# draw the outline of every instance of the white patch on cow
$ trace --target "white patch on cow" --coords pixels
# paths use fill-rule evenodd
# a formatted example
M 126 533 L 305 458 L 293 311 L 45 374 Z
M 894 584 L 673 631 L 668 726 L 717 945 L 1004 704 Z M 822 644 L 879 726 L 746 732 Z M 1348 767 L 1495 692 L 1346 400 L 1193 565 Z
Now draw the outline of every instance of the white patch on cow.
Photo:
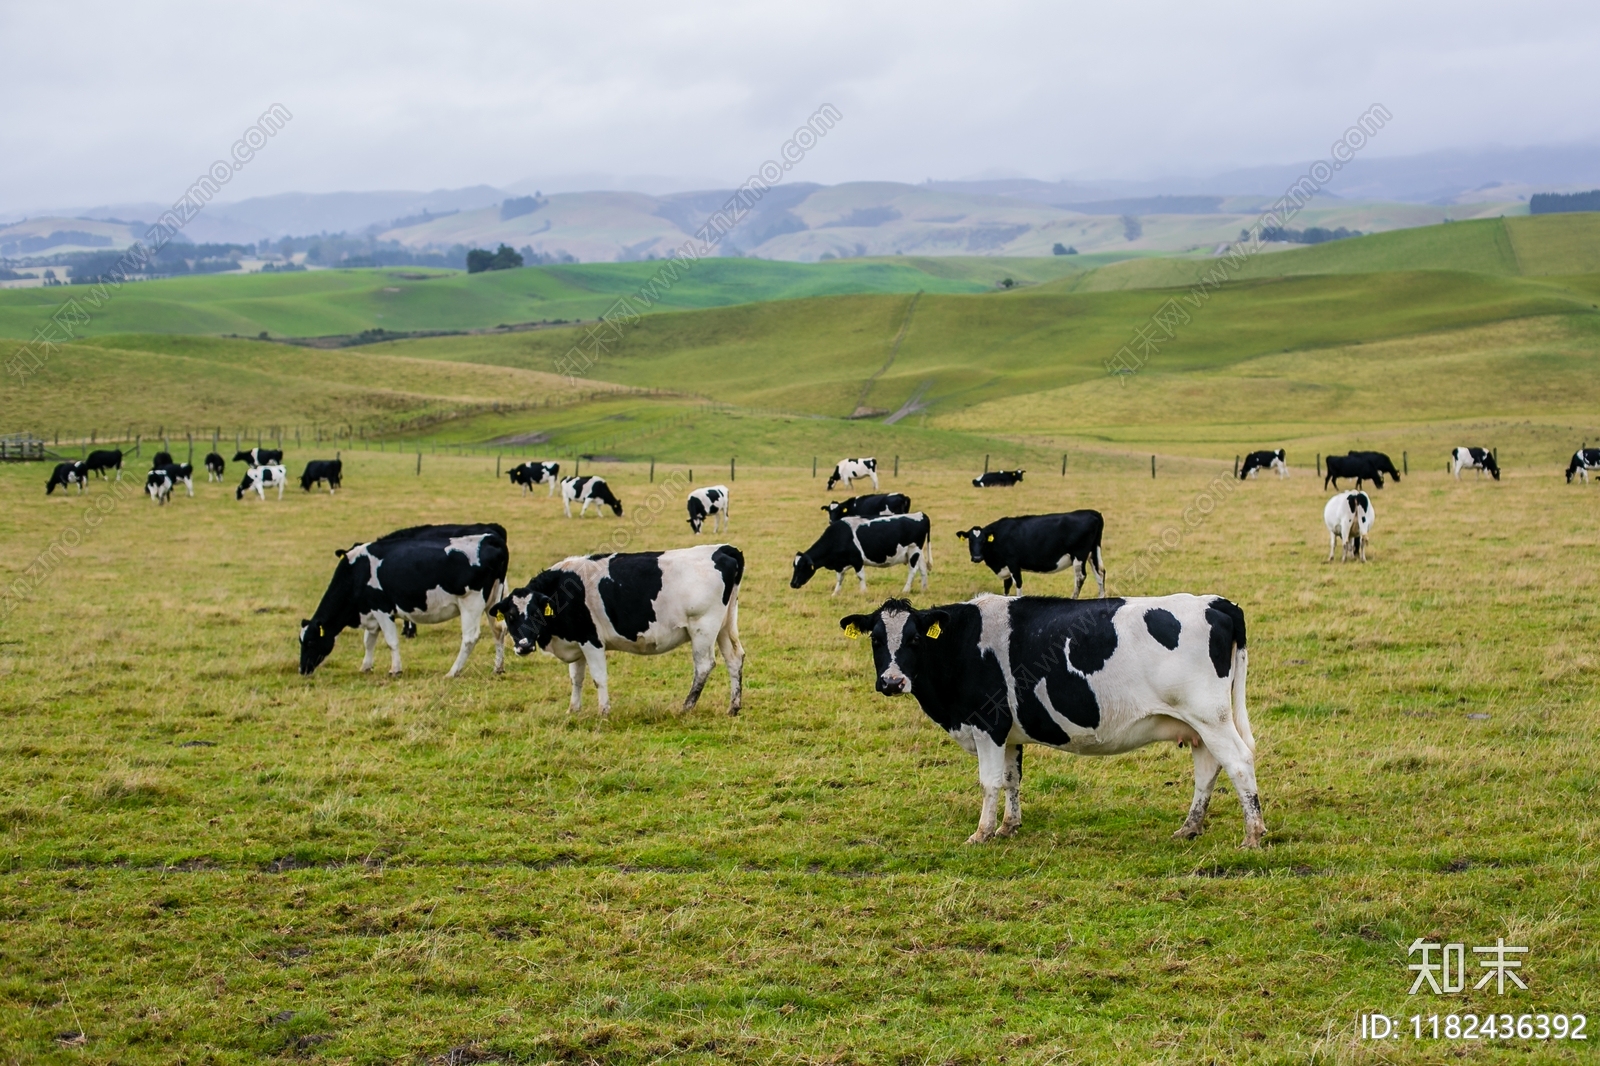
M 418 624 L 435 624 L 449 620 L 460 615 L 462 598 L 438 586 L 425 591 L 425 606 L 420 610 L 397 609 L 397 613 Z
M 348 551 L 345 557 L 347 561 L 365 558 L 368 562 L 369 576 L 367 580 L 367 585 L 372 588 L 382 590 L 382 585 L 378 576 L 378 569 L 382 560 L 372 555 L 369 549 L 370 545 L 365 543 L 356 546 Z
M 446 547 L 446 555 L 450 552 L 459 552 L 465 556 L 470 565 L 475 567 L 480 565 L 480 554 L 482 542 L 489 534 L 479 534 L 463 537 L 450 538 Z

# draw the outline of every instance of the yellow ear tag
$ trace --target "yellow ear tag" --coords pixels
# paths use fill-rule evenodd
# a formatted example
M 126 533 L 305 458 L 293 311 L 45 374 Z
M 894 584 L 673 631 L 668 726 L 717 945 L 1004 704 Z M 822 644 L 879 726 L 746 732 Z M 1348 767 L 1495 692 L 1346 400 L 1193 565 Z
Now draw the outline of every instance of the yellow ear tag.
M 987 542 L 994 542 L 995 537 L 992 533 L 986 537 Z
M 933 622 L 925 632 L 925 636 L 929 639 L 938 639 L 942 632 L 942 628 L 938 622 Z
M 553 616 L 554 612 L 551 605 L 547 604 L 544 608 L 543 614 L 546 616 Z
M 848 639 L 856 640 L 861 636 L 861 631 L 853 622 L 845 627 L 844 632 Z

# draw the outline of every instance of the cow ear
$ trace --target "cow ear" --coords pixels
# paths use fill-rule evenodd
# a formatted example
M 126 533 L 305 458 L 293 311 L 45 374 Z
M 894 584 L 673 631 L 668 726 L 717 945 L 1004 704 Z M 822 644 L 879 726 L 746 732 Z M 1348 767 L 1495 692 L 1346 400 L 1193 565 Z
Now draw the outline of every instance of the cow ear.
M 862 634 L 871 630 L 874 624 L 872 615 L 853 615 L 840 619 L 839 624 L 845 635 L 852 640 L 858 639 Z
M 335 549 L 334 555 L 339 558 L 345 558 L 347 554 L 347 550 L 340 548 L 342 549 Z
M 915 620 L 921 635 L 930 640 L 937 640 L 942 634 L 944 625 L 948 624 L 950 620 L 948 613 L 942 610 L 932 610 L 916 615 Z

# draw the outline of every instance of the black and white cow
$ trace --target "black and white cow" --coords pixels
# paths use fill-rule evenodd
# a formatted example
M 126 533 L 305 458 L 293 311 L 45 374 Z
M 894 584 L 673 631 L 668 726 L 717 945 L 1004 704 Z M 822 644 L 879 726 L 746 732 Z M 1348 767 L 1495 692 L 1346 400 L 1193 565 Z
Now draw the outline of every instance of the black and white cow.
M 264 502 L 266 488 L 275 485 L 278 490 L 278 499 L 281 500 L 286 479 L 286 468 L 280 464 L 271 464 L 262 466 L 252 466 L 248 468 L 236 492 L 236 500 L 241 500 L 248 491 L 254 490 Z
M 1023 479 L 1024 471 L 1019 469 L 1014 471 L 995 471 L 987 472 L 972 480 L 973 486 L 978 488 L 999 487 L 1010 487 L 1020 483 Z
M 838 576 L 832 595 L 838 594 L 846 570 L 855 570 L 862 593 L 866 591 L 865 567 L 886 567 L 904 563 L 908 565 L 908 576 L 903 592 L 908 592 L 919 572 L 926 592 L 931 564 L 931 523 L 925 514 L 914 512 L 909 514 L 874 518 L 846 518 L 830 523 L 815 543 L 794 557 L 791 589 L 802 588 L 820 569 L 837 570 Z
M 248 463 L 252 467 L 281 463 L 283 458 L 283 451 L 279 449 L 268 449 L 259 447 L 237 451 L 232 461 Z
M 1088 567 L 1093 566 L 1102 598 L 1106 592 L 1106 576 L 1101 549 L 1104 526 L 1103 516 L 1095 510 L 1080 510 L 1072 512 L 1033 516 L 1006 517 L 984 526 L 956 532 L 957 537 L 966 540 L 972 561 L 985 564 L 1003 580 L 1003 590 L 1008 596 L 1014 584 L 1021 595 L 1023 572 L 1056 573 L 1071 567 L 1075 580 L 1072 598 L 1077 599 L 1085 580 Z
M 313 486 L 319 487 L 326 480 L 331 496 L 342 484 L 342 459 L 308 461 L 300 480 L 303 491 L 309 492 Z
M 835 466 L 827 482 L 826 489 L 831 492 L 836 485 L 842 481 L 847 489 L 851 488 L 854 480 L 870 478 L 875 492 L 879 489 L 879 482 L 876 470 L 876 459 L 872 457 L 852 459 L 841 459 Z
M 523 487 L 523 495 L 526 495 L 534 484 L 548 483 L 549 487 L 547 495 L 553 495 L 559 478 L 560 464 L 556 462 L 533 462 L 519 464 L 508 471 L 508 476 L 512 483 Z
M 211 452 L 204 457 L 204 464 L 208 477 L 208 482 L 214 480 L 219 482 L 223 480 L 225 472 L 225 461 L 219 453 Z
M 1452 467 L 1455 478 L 1459 480 L 1462 468 L 1474 469 L 1480 478 L 1485 471 L 1490 473 L 1494 480 L 1500 480 L 1500 472 L 1492 450 L 1474 447 L 1457 447 L 1452 450 L 1451 457 Z
M 738 597 L 744 569 L 744 554 L 729 544 L 714 544 L 659 552 L 623 553 L 567 558 L 489 608 L 506 621 L 517 655 L 527 655 L 537 647 L 568 664 L 571 683 L 570 712 L 580 711 L 585 668 L 593 676 L 602 716 L 610 712 L 606 651 L 613 650 L 645 655 L 662 654 L 687 642 L 691 645 L 695 678 L 682 710 L 695 707 L 720 649 L 730 680 L 729 715 L 737 715 L 741 707 L 744 652 L 737 630 Z
M 728 488 L 722 485 L 717 485 L 694 490 L 687 498 L 688 523 L 696 534 L 700 533 L 707 518 L 713 518 L 713 534 L 725 530 L 730 517 Z
M 81 493 L 85 491 L 87 478 L 86 462 L 81 461 L 57 463 L 51 477 L 47 483 L 47 495 L 52 495 L 55 487 L 59 485 L 65 490 L 76 484 Z
M 1218 770 L 1226 768 L 1244 807 L 1245 846 L 1259 846 L 1266 833 L 1255 776 L 1255 746 L 1246 709 L 1247 650 L 1244 613 L 1224 597 L 1178 594 L 1159 597 L 1084 601 L 982 594 L 969 601 L 917 611 L 905 600 L 889 600 L 872 614 L 845 616 L 839 623 L 849 637 L 870 633 L 878 692 L 888 696 L 911 693 L 928 716 L 977 759 L 984 806 L 971 844 L 1014 833 L 1021 824 L 1020 793 L 1023 745 L 1033 743 L 1085 755 L 1114 755 L 1163 740 L 1192 745 L 1196 784 L 1191 809 L 1175 836 L 1189 839 L 1201 833 Z M 1004 790 L 1004 819 L 996 826 L 997 805 Z
M 1364 491 L 1341 492 L 1331 498 L 1325 506 L 1324 517 L 1326 527 L 1330 534 L 1330 554 L 1327 561 L 1333 561 L 1336 547 L 1342 542 L 1345 549 L 1340 561 L 1345 561 L 1354 556 L 1366 563 L 1367 536 L 1375 517 L 1371 499 Z
M 601 515 L 601 505 L 609 506 L 619 518 L 623 513 L 623 505 L 612 493 L 604 479 L 595 476 L 583 475 L 561 479 L 564 511 L 567 517 L 571 518 L 570 503 L 581 501 L 582 505 L 578 517 L 584 517 L 591 502 L 596 506 L 597 516 Z
M 192 484 L 193 469 L 191 464 L 168 463 L 153 469 L 148 473 L 145 487 L 147 492 L 158 505 L 163 505 L 168 502 L 172 491 L 178 483 L 182 483 L 186 488 L 190 497 L 194 495 Z
M 105 478 L 107 470 L 116 469 L 116 480 L 120 481 L 122 470 L 123 452 L 119 449 L 91 451 L 84 461 L 86 472 L 99 474 L 101 478 Z
M 875 517 L 908 514 L 911 508 L 911 501 L 907 495 L 899 493 L 888 493 L 851 497 L 842 502 L 832 502 L 820 508 L 828 513 L 830 523 L 846 517 Z
M 156 452 L 152 458 L 152 470 L 165 466 L 173 464 L 174 460 L 171 453 L 163 450 Z
M 1359 490 L 1364 481 L 1370 480 L 1378 490 L 1383 487 L 1383 474 L 1388 473 L 1396 483 L 1400 481 L 1400 475 L 1388 455 L 1378 452 L 1362 452 L 1352 451 L 1345 456 L 1328 456 L 1325 460 L 1325 489 L 1331 484 L 1336 491 L 1339 478 L 1355 479 Z
M 1286 464 L 1286 456 L 1283 448 L 1273 451 L 1255 451 L 1246 455 L 1239 472 L 1239 479 L 1258 476 L 1260 469 L 1270 469 L 1276 471 L 1281 478 L 1287 478 L 1289 474 Z
M 505 528 L 497 524 L 419 526 L 395 531 L 379 539 L 334 552 L 341 559 L 314 616 L 301 622 L 300 674 L 309 676 L 332 651 L 338 633 L 347 628 L 362 629 L 364 648 L 362 671 L 371 671 L 380 632 L 391 650 L 391 676 L 401 673 L 397 617 L 414 632 L 414 624 L 436 624 L 460 616 L 462 637 L 459 654 L 447 677 L 459 675 L 479 637 L 488 607 L 505 595 L 508 558 Z M 495 672 L 504 672 L 503 628 L 491 618 L 488 622 L 495 645 Z
M 1591 471 L 1600 471 L 1600 448 L 1580 448 L 1574 455 L 1565 473 L 1567 483 L 1571 482 L 1576 473 L 1585 484 L 1588 480 L 1588 476 Z

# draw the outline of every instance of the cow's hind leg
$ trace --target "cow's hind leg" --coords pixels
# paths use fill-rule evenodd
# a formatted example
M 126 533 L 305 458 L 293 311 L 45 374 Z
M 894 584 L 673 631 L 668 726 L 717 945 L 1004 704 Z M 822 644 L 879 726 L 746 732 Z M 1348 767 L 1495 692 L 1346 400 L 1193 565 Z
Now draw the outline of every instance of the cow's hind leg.
M 1246 831 L 1241 847 L 1259 847 L 1266 834 L 1255 774 L 1254 757 L 1230 722 L 1225 720 L 1196 727 L 1201 741 L 1228 774 L 1240 799 L 1243 811 Z
M 1207 811 L 1221 764 L 1203 743 L 1193 743 L 1194 794 L 1190 810 L 1184 824 L 1172 835 L 1181 839 L 1192 839 L 1202 832 Z
M 995 835 L 997 810 L 1000 792 L 1006 780 L 1006 749 L 987 734 L 979 732 L 975 739 L 976 752 L 978 759 L 980 784 L 983 790 L 983 801 L 978 828 L 968 839 L 967 843 L 971 844 L 988 842 Z
M 1098 589 L 1099 598 L 1106 598 L 1106 571 L 1103 561 L 1102 549 L 1097 545 L 1093 550 L 1092 563 L 1096 574 Z
M 715 654 L 718 636 L 715 630 L 710 627 L 708 617 L 702 616 L 691 624 L 690 630 L 694 675 L 691 689 L 682 706 L 682 711 L 687 712 L 694 708 L 715 664 Z
M 736 716 L 741 709 L 742 695 L 742 671 L 744 651 L 737 632 L 737 599 L 735 594 L 728 607 L 721 630 L 718 635 L 718 645 L 730 677 L 730 695 L 729 716 Z
M 1021 825 L 1020 790 L 1022 771 L 1023 745 L 1019 744 L 1007 745 L 1005 756 L 1004 784 L 1005 796 L 1005 807 L 1003 819 L 997 831 L 999 836 L 1012 836 Z
M 1073 559 L 1072 566 L 1074 578 L 1074 590 L 1072 594 L 1072 599 L 1078 598 L 1087 576 L 1087 567 L 1086 560 Z

